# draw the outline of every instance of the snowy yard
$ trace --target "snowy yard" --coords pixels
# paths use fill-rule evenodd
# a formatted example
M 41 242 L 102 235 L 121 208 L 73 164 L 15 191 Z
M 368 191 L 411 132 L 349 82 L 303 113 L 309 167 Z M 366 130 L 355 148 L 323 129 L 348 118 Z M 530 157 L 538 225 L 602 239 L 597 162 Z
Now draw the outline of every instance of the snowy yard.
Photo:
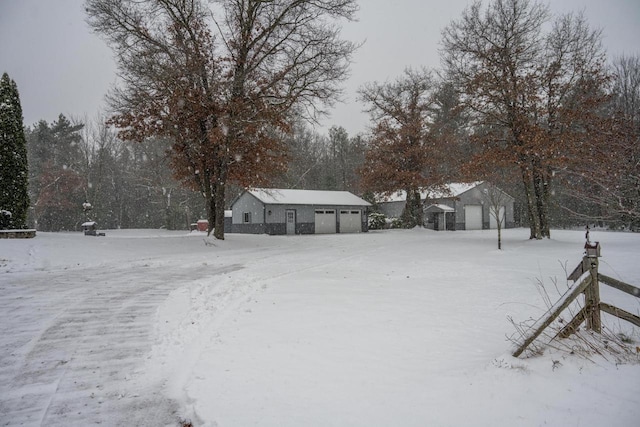
M 507 315 L 519 321 L 540 317 L 546 308 L 535 284 L 541 278 L 556 298 L 552 277 L 565 287 L 563 263 L 571 270 L 582 259 L 583 232 L 554 231 L 552 240 L 528 241 L 528 229 L 504 232 L 504 251 L 497 251 L 495 231 L 443 232 L 394 230 L 351 235 L 294 236 L 228 235 L 224 242 L 214 242 L 197 233 L 138 230 L 106 231 L 107 237 L 86 237 L 78 233 L 41 233 L 33 240 L 0 240 L 0 425 L 178 425 L 179 420 L 191 420 L 195 426 L 636 426 L 640 424 L 640 365 L 618 365 L 596 357 L 592 361 L 555 351 L 531 359 L 512 359 L 506 335 L 514 332 Z M 635 285 L 640 286 L 640 234 L 592 232 L 591 238 L 602 243 L 601 272 Z M 602 286 L 602 299 L 638 315 L 640 300 Z M 640 341 L 640 332 L 628 324 L 605 316 L 605 326 Z

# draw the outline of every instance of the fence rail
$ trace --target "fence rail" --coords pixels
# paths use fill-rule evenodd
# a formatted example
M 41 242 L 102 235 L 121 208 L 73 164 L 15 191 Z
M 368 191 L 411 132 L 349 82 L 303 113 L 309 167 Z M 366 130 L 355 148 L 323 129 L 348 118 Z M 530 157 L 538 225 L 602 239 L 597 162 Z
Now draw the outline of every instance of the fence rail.
M 598 277 L 599 282 L 627 293 L 640 299 L 640 289 L 632 285 L 620 281 L 600 273 L 599 272 Z
M 586 322 L 587 328 L 601 334 L 601 312 L 607 313 L 640 327 L 640 317 L 600 300 L 599 283 L 612 287 L 640 299 L 640 288 L 602 274 L 598 273 L 598 256 L 585 256 L 582 261 L 567 278 L 575 281 L 560 300 L 549 309 L 546 314 L 537 321 L 523 337 L 523 341 L 512 354 L 515 358 L 520 356 L 524 351 L 580 294 L 584 294 L 584 306 L 562 329 L 555 337 L 566 338 L 575 332 L 582 323 Z

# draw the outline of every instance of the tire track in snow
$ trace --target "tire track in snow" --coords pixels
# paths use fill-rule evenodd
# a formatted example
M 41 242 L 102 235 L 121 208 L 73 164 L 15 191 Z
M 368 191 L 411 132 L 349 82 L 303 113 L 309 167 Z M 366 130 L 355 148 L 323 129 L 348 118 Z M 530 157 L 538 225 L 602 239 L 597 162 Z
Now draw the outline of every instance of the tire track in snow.
M 200 265 L 193 267 L 170 265 L 163 268 L 147 268 L 132 274 L 131 267 L 103 269 L 98 275 L 95 269 L 73 271 L 74 279 L 69 281 L 69 272 L 13 274 L 0 287 L 0 333 L 2 337 L 0 351 L 0 425 L 85 425 L 99 423 L 110 425 L 158 425 L 175 424 L 179 407 L 165 396 L 159 384 L 149 384 L 143 368 L 144 362 L 152 347 L 155 316 L 157 308 L 172 290 L 192 281 L 194 277 L 212 277 L 242 268 L 239 264 L 215 268 Z
M 144 358 L 158 355 L 153 352 L 158 343 L 154 334 L 157 309 L 173 290 L 184 288 L 202 292 L 193 296 L 198 303 L 193 312 L 202 327 L 193 340 L 209 337 L 258 290 L 282 276 L 327 265 L 362 255 L 362 247 L 352 255 L 344 255 L 355 247 L 349 238 L 339 242 L 315 236 L 320 246 L 310 255 L 305 239 L 274 240 L 269 247 L 222 252 L 220 262 L 251 259 L 250 268 L 242 275 L 212 282 L 210 278 L 244 268 L 236 263 L 215 269 L 195 263 L 187 266 L 154 258 L 121 267 L 110 265 L 93 268 L 23 273 L 17 272 L 7 276 L 8 284 L 0 284 L 0 332 L 4 338 L 0 350 L 0 425 L 57 425 L 103 423 L 110 425 L 159 425 L 175 423 L 181 408 L 165 394 L 162 378 L 150 385 Z M 178 347 L 188 342 L 180 334 L 192 332 L 184 329 L 178 332 Z M 196 347 L 187 349 L 186 356 L 197 358 L 200 353 Z M 202 325 L 211 326 L 213 331 L 203 330 Z

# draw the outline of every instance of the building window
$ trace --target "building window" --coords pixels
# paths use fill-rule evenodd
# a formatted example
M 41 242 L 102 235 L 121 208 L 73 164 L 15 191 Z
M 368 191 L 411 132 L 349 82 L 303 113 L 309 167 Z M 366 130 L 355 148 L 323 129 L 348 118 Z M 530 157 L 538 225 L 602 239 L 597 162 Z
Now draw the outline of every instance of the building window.
M 251 213 L 249 212 L 244 212 L 243 215 L 243 223 L 251 223 Z

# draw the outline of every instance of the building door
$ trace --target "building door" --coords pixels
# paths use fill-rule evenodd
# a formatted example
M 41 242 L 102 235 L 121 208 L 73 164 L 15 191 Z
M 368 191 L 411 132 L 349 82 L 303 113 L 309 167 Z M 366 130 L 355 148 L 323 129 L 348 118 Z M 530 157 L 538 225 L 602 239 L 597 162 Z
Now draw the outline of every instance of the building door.
M 315 234 L 321 234 L 336 233 L 336 210 L 315 210 Z
M 340 233 L 358 233 L 362 231 L 362 218 L 360 210 L 340 210 Z
M 286 234 L 289 235 L 295 235 L 296 229 L 296 211 L 294 210 L 286 210 Z
M 481 230 L 483 222 L 482 215 L 482 205 L 465 205 L 465 230 Z

